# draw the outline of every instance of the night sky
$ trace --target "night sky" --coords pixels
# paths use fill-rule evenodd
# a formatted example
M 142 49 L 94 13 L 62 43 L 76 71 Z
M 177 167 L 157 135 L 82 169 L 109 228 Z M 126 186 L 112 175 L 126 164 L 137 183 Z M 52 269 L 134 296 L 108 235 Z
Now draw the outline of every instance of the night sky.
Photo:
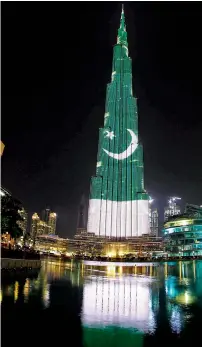
M 91 177 L 95 172 L 98 138 L 98 128 L 103 125 L 106 85 L 111 80 L 112 54 L 120 19 L 121 3 L 115 2 L 1 2 L 2 22 L 2 66 L 2 139 L 6 146 L 2 160 L 2 185 L 13 193 L 30 213 L 37 212 L 48 206 L 59 215 L 57 230 L 60 236 L 70 237 L 75 233 L 79 201 L 84 192 L 88 198 Z M 144 146 L 145 186 L 162 212 L 168 196 L 173 195 L 182 197 L 182 203 L 202 204 L 202 57 L 201 48 L 202 26 L 202 12 L 200 3 L 182 2 L 125 2 L 126 21 L 129 41 L 129 53 L 133 61 L 133 74 L 134 92 L 138 99 L 140 139 Z

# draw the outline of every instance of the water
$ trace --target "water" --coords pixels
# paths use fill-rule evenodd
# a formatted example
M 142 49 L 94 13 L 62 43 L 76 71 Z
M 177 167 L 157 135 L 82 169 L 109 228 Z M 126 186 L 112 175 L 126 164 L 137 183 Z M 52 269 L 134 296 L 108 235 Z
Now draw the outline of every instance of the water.
M 202 327 L 202 261 L 173 262 L 161 264 L 130 264 L 85 262 L 81 263 L 54 261 L 43 261 L 41 272 L 28 275 L 22 274 L 18 275 L 2 276 L 1 291 L 2 346 L 16 345 L 25 346 L 29 344 L 41 346 L 75 346 L 96 347 L 169 346 L 184 346 L 190 343 L 200 344 L 200 335 Z

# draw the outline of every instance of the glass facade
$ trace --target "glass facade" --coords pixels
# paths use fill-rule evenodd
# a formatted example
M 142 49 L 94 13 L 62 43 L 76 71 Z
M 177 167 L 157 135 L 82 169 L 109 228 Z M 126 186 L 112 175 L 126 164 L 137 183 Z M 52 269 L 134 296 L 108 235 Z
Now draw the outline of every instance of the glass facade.
M 180 256 L 178 255 L 185 256 L 202 256 L 202 219 L 191 219 L 184 217 L 165 223 L 163 231 L 164 235 L 165 246 L 165 250 L 170 254 Z

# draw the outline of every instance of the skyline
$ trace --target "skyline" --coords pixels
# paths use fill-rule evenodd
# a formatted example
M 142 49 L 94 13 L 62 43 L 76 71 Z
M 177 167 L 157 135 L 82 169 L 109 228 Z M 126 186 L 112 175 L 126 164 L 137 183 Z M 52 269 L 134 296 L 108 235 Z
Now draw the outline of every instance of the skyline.
M 93 175 L 97 152 L 98 130 L 103 121 L 105 94 L 105 86 L 109 81 L 112 54 L 111 47 L 116 41 L 116 29 L 119 24 L 120 4 L 115 3 L 81 4 L 80 12 L 73 3 L 63 3 L 56 6 L 49 5 L 50 17 L 46 18 L 44 9 L 37 4 L 3 3 L 2 8 L 2 91 L 2 140 L 5 146 L 2 162 L 2 184 L 22 201 L 24 208 L 32 212 L 50 204 L 58 214 L 58 234 L 69 237 L 76 228 L 78 206 L 82 193 L 88 195 L 91 175 Z M 125 6 L 129 39 L 130 55 L 133 61 L 133 72 L 135 88 L 138 99 L 140 138 L 144 146 L 145 189 L 162 205 L 165 197 L 172 195 L 180 196 L 186 202 L 201 205 L 202 177 L 201 148 L 200 144 L 201 122 L 201 72 L 200 33 L 197 29 L 200 19 L 197 5 L 177 4 L 131 3 Z M 78 19 L 85 30 L 85 37 L 72 31 Z M 68 43 L 68 27 L 72 27 L 71 50 Z M 192 39 L 187 47 L 187 35 Z M 180 11 L 183 7 L 183 17 Z

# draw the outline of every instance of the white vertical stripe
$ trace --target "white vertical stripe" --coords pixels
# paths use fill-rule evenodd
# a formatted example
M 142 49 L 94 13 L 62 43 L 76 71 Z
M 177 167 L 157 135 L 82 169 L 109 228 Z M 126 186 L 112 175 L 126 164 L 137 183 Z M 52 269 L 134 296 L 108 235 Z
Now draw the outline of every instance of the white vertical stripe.
M 107 206 L 106 221 L 106 235 L 111 235 L 112 231 L 111 220 L 112 222 L 112 210 L 113 202 L 108 200 L 107 201 Z
M 121 236 L 125 237 L 126 233 L 126 226 L 127 220 L 126 216 L 127 218 L 126 213 L 126 206 L 127 202 L 119 202 L 119 203 L 121 207 Z
M 95 235 L 109 236 L 116 237 L 131 237 L 131 228 L 132 230 L 132 236 L 140 236 L 149 232 L 148 220 L 149 216 L 149 205 L 147 200 L 126 201 L 120 202 L 113 201 L 107 200 L 91 199 L 89 202 L 88 223 L 88 227 L 87 228 L 88 232 L 95 233 Z
M 111 235 L 112 237 L 116 237 L 117 233 L 117 202 L 115 201 L 110 202 L 112 203 L 112 223 L 111 228 L 112 226 Z

